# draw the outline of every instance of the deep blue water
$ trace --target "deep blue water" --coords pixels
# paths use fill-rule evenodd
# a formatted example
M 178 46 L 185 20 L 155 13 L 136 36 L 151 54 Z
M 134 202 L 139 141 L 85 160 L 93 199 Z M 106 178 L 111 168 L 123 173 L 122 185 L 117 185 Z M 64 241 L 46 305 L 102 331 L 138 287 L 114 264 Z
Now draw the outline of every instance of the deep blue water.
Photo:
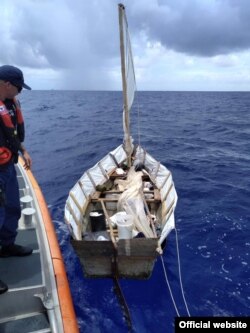
M 249 316 L 250 300 L 249 283 L 250 223 L 250 93 L 230 92 L 141 92 L 138 96 L 139 103 L 141 143 L 147 151 L 169 168 L 172 172 L 179 198 L 176 213 L 176 224 L 178 235 L 183 285 L 190 313 L 194 316 Z M 81 332 L 90 333 L 127 332 L 127 327 L 118 302 L 113 290 L 113 282 L 108 279 L 91 280 L 83 277 L 79 262 L 69 242 L 69 234 L 63 220 L 65 202 L 69 191 L 85 170 L 93 165 L 107 153 L 122 142 L 122 125 L 121 120 L 122 92 L 39 91 L 24 91 L 20 97 L 26 122 L 26 146 L 33 158 L 33 171 L 42 189 L 53 218 L 66 266 Z M 157 260 L 151 279 L 144 281 L 121 280 L 121 284 L 132 318 L 135 333 L 174 333 L 173 322 L 176 315 L 168 290 L 160 260 Z M 180 314 L 187 315 L 182 299 L 179 285 L 175 235 L 174 231 L 170 236 L 164 255 L 164 260 L 169 280 Z M 133 136 L 137 143 L 137 118 L 138 108 L 135 102 Z

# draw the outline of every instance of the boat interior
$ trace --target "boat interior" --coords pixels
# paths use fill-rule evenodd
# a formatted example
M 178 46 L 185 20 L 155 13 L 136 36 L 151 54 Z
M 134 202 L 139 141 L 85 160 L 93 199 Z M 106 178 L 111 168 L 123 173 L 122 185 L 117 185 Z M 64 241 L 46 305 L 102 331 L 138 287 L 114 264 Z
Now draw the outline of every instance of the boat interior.
M 89 205 L 84 216 L 85 221 L 83 223 L 83 232 L 93 230 L 93 224 L 91 220 L 91 212 L 96 211 L 103 211 L 106 219 L 106 225 L 108 233 L 113 233 L 114 238 L 118 241 L 118 234 L 117 225 L 112 222 L 113 228 L 109 228 L 111 227 L 108 220 L 119 211 L 119 201 L 121 197 L 125 190 L 119 187 L 119 181 L 126 181 L 127 177 L 127 173 L 125 171 L 123 175 L 118 175 L 115 169 L 109 177 L 109 180 L 105 183 L 103 185 L 97 186 L 97 191 L 92 195 L 90 200 Z M 147 174 L 142 175 L 143 190 L 141 193 L 141 198 L 143 198 L 144 204 L 148 218 L 152 215 L 153 216 L 160 215 L 158 211 L 161 206 L 161 200 L 159 191 L 154 185 Z M 84 226 L 86 226 L 86 230 L 84 230 Z
M 113 277 L 115 268 L 117 276 L 128 278 L 148 278 L 151 274 L 155 260 L 158 254 L 156 250 L 158 245 L 157 224 L 160 231 L 162 226 L 159 224 L 161 213 L 161 200 L 159 191 L 150 179 L 146 172 L 140 172 L 141 182 L 143 189 L 138 197 L 131 199 L 135 202 L 140 199 L 151 233 L 151 237 L 145 237 L 143 227 L 140 231 L 140 221 L 138 221 L 137 230 L 128 229 L 127 226 L 119 227 L 114 218 L 118 216 L 123 218 L 126 213 L 119 210 L 119 204 L 121 197 L 127 189 L 123 189 L 122 183 L 127 181 L 127 171 L 123 170 L 119 167 L 110 174 L 108 180 L 104 184 L 96 186 L 96 191 L 90 198 L 83 217 L 82 228 L 83 237 L 82 241 L 72 240 L 72 244 L 79 256 L 84 268 L 85 277 Z M 137 217 L 137 213 L 134 209 L 130 216 L 133 216 L 133 222 Z M 116 267 L 112 268 L 112 261 L 116 261 Z M 137 188 L 136 193 L 138 194 Z

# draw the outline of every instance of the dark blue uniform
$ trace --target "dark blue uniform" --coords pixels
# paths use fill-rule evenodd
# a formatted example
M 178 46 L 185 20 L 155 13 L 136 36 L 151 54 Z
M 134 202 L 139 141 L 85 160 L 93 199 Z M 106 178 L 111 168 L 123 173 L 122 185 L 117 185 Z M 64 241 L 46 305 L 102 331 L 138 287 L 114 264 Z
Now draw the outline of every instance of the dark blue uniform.
M 17 233 L 18 221 L 20 218 L 21 214 L 18 183 L 16 174 L 15 165 L 18 159 L 18 152 L 21 148 L 21 143 L 24 139 L 24 124 L 19 104 L 13 100 L 7 100 L 0 103 L 0 245 L 4 246 L 14 244 Z

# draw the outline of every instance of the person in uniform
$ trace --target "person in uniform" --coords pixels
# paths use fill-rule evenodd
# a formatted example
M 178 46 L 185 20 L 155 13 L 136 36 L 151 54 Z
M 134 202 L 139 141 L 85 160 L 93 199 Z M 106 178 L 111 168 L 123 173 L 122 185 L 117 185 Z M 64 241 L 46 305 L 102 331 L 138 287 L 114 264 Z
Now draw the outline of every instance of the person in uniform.
M 8 65 L 0 66 L 0 247 L 0 257 L 3 258 L 14 256 L 24 256 L 31 255 L 33 250 L 31 248 L 15 244 L 16 235 L 17 235 L 18 222 L 21 216 L 21 212 L 18 183 L 15 166 L 18 160 L 18 154 L 21 153 L 25 163 L 24 165 L 25 169 L 30 169 L 32 161 L 28 153 L 23 144 L 25 132 L 24 129 L 24 123 L 19 101 L 15 97 L 20 93 L 23 88 L 32 89 L 24 83 L 24 79 L 22 71 L 16 67 Z M 0 280 L 0 295 L 8 290 L 7 284 Z

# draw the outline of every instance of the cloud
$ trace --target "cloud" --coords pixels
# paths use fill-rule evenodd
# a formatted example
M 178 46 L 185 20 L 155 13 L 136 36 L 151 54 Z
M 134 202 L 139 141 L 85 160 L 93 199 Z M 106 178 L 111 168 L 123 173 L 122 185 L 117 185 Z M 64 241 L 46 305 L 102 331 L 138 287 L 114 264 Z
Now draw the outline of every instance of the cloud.
M 88 61 L 91 56 L 101 51 L 105 53 L 109 48 L 107 49 L 108 39 L 105 46 L 104 36 L 106 37 L 110 33 L 114 34 L 110 27 L 109 20 L 105 21 L 105 12 L 110 13 L 111 2 L 108 1 L 109 6 L 105 5 L 105 1 L 99 1 L 91 3 L 85 1 L 55 0 L 46 0 L 42 1 L 32 0 L 14 1 L 10 2 L 3 0 L 2 6 L 8 8 L 5 13 L 5 19 L 1 25 L 1 33 L 5 37 L 5 47 L 2 51 L 1 58 L 10 58 L 11 61 L 27 64 L 31 67 L 45 67 L 52 66 L 58 68 L 66 68 L 75 64 L 81 59 L 86 56 Z M 101 50 L 101 44 L 105 47 Z
M 113 0 L 95 0 L 91 1 L 75 0 L 0 0 L 1 22 L 0 28 L 1 40 L 0 64 L 11 64 L 21 67 L 29 75 L 28 79 L 36 88 L 73 89 L 121 89 L 119 49 L 118 12 L 117 5 L 119 1 Z M 221 68 L 227 69 L 240 67 L 240 55 L 248 50 L 250 46 L 250 1 L 243 0 L 148 0 L 145 5 L 145 0 L 123 0 L 126 8 L 138 76 L 139 84 L 144 81 L 147 89 L 159 87 L 167 89 L 171 88 L 171 82 L 176 84 L 176 79 L 192 80 L 192 73 L 203 72 L 199 77 L 206 77 L 206 68 L 215 71 Z M 245 55 L 244 64 L 250 59 Z M 200 61 L 203 57 L 207 62 Z
M 84 85 L 81 86 L 85 89 L 87 84 L 91 88 L 93 79 L 98 77 L 105 69 L 110 67 L 114 58 L 119 56 L 119 43 L 117 10 L 116 1 L 97 1 L 45 0 L 41 1 L 35 0 L 10 1 L 2 0 L 0 4 L 0 10 L 4 11 L 0 29 L 2 48 L 0 58 L 0 63 L 10 63 L 22 67 L 42 69 L 53 69 L 58 72 L 65 74 L 65 81 L 60 83 L 63 88 L 70 82 L 75 86 L 79 87 L 80 78 L 84 78 Z M 105 76 L 107 77 L 108 71 Z
M 147 6 L 143 6 L 143 1 L 136 1 L 132 10 L 134 22 L 137 22 L 138 29 L 144 30 L 149 39 L 159 41 L 167 48 L 180 52 L 192 55 L 205 56 L 211 56 L 245 50 L 250 48 L 250 2 L 246 0 L 205 0 L 201 1 L 195 0 L 160 0 L 158 1 L 150 1 Z

